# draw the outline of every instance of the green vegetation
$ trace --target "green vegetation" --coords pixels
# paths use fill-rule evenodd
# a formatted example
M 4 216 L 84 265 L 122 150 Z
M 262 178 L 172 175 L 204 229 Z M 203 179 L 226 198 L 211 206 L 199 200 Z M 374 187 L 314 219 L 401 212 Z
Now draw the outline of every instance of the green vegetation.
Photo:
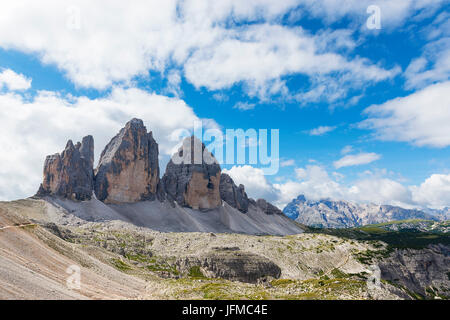
M 202 272 L 199 266 L 194 266 L 190 268 L 188 275 L 189 276 L 193 278 L 198 278 L 203 279 L 201 278 L 206 278 Z
M 275 287 L 285 287 L 291 284 L 295 283 L 295 281 L 291 279 L 276 279 L 271 281 L 271 285 Z
M 404 223 L 413 224 L 427 222 L 426 220 L 406 220 L 404 221 L 397 221 L 386 223 L 365 226 L 356 228 L 340 229 L 321 229 L 309 227 L 306 232 L 313 234 L 320 233 L 353 240 L 372 241 L 375 246 L 381 247 L 381 245 L 375 245 L 375 243 L 379 241 L 387 243 L 390 248 L 404 248 L 421 249 L 433 244 L 440 244 L 450 245 L 450 234 L 441 232 L 423 232 L 413 229 L 403 229 L 399 231 L 394 231 L 383 228 L 389 225 Z
M 349 275 L 336 268 L 332 270 L 330 274 L 335 278 L 348 278 L 349 276 Z
M 119 259 L 114 259 L 116 258 L 112 259 L 112 263 L 115 268 L 123 272 L 130 271 L 128 270 L 132 270 L 132 267 L 127 264 L 121 260 Z

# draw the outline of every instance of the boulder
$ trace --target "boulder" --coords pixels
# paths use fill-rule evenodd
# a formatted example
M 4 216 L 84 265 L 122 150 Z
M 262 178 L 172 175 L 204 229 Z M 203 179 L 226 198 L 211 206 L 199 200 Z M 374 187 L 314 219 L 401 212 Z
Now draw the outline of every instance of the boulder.
M 236 186 L 233 180 L 228 174 L 222 173 L 220 180 L 220 193 L 221 199 L 233 207 L 244 213 L 248 212 L 249 203 L 249 199 L 246 193 L 243 185 Z
M 74 200 L 89 200 L 92 196 L 94 180 L 93 168 L 94 156 L 94 142 L 93 137 L 89 135 L 83 138 L 81 143 L 79 142 L 75 145 L 69 140 L 64 151 L 60 154 L 56 154 L 47 156 L 44 166 L 43 181 L 36 196 L 54 195 Z
M 103 151 L 100 158 L 99 164 L 96 170 L 95 183 L 95 193 L 98 199 L 106 203 L 130 203 L 145 200 L 154 200 L 159 190 L 159 180 L 158 145 L 153 137 L 152 132 L 148 132 L 141 119 L 131 119 L 108 144 Z
M 222 204 L 219 190 L 221 171 L 220 166 L 214 156 L 209 152 L 201 141 L 192 136 L 187 138 L 183 141 L 183 145 L 167 164 L 166 170 L 162 180 L 167 199 L 178 203 L 179 205 L 199 210 L 207 210 L 219 207 Z

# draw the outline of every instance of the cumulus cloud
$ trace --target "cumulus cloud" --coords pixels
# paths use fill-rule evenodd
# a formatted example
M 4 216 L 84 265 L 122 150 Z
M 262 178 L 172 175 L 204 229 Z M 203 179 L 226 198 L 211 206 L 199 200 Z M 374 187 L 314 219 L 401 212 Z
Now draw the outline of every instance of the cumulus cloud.
M 408 142 L 417 146 L 446 147 L 450 145 L 450 81 L 431 85 L 408 96 L 387 101 L 383 104 L 370 106 L 364 112 L 369 118 L 360 123 L 360 127 L 375 130 L 375 137 L 381 140 L 398 141 Z
M 282 183 L 272 183 L 266 179 L 262 170 L 248 166 L 236 167 L 224 171 L 232 177 L 237 185 L 243 183 L 249 196 L 255 198 L 265 198 L 271 201 L 282 210 L 288 203 L 301 194 L 312 200 L 328 199 L 353 201 L 359 203 L 389 204 L 409 208 L 441 208 L 450 205 L 450 175 L 435 174 L 428 178 L 420 186 L 409 186 L 391 178 L 384 176 L 386 170 L 379 170 L 378 174 L 363 175 L 359 178 L 347 183 L 341 182 L 342 176 L 334 173 L 330 175 L 324 167 L 319 165 L 309 165 L 303 168 L 295 168 L 295 179 L 289 179 Z
M 32 80 L 21 74 L 17 74 L 17 73 L 10 69 L 4 69 L 4 70 L 0 72 L 0 88 L 1 90 L 4 86 L 5 87 L 9 90 L 13 91 L 26 90 L 30 88 L 31 88 L 31 84 Z
M 309 34 L 300 27 L 291 28 L 277 25 L 262 24 L 243 27 L 231 38 L 222 40 L 214 46 L 197 51 L 186 61 L 185 68 L 186 78 L 197 87 L 203 87 L 213 90 L 228 88 L 237 83 L 243 82 L 247 84 L 247 90 L 250 96 L 256 96 L 262 100 L 268 99 L 270 96 L 279 94 L 288 99 L 303 101 L 313 101 L 317 98 L 315 94 L 291 94 L 281 77 L 290 74 L 301 74 L 311 77 L 311 91 L 319 91 L 318 96 L 327 98 L 333 101 L 345 95 L 352 86 L 368 82 L 376 82 L 392 78 L 398 74 L 399 69 L 386 70 L 363 58 L 355 58 L 350 60 L 339 54 L 331 52 L 319 52 L 315 37 Z M 329 83 L 331 77 L 339 73 L 340 78 L 339 87 L 325 86 L 324 82 Z M 328 90 L 320 90 L 324 85 Z
M 332 131 L 336 129 L 336 127 L 334 126 L 320 126 L 318 127 L 313 129 L 309 131 L 308 132 L 309 135 L 316 136 L 320 136 Z
M 275 194 L 273 188 L 273 187 L 270 183 L 266 178 L 262 169 L 257 168 L 247 165 L 242 166 L 234 166 L 230 169 L 223 169 L 222 171 L 230 176 L 234 181 L 238 185 L 243 184 L 248 195 L 256 199 L 263 198 L 273 202 Z
M 102 150 L 109 141 L 127 121 L 134 117 L 142 118 L 148 129 L 153 131 L 155 138 L 159 144 L 161 155 L 170 155 L 179 142 L 177 133 L 181 130 L 192 130 L 194 121 L 199 120 L 192 109 L 182 100 L 153 94 L 139 89 L 114 88 L 110 94 L 105 97 L 94 99 L 83 97 L 63 96 L 57 93 L 45 91 L 39 92 L 31 100 L 25 99 L 22 95 L 11 92 L 0 94 L 0 134 L 2 138 L 2 151 L 0 155 L 0 199 L 7 200 L 34 195 L 42 178 L 41 174 L 44 160 L 46 155 L 62 151 L 68 139 L 80 141 L 83 136 L 90 134 L 94 136 L 96 160 Z M 212 120 L 203 122 L 210 127 L 218 127 Z
M 367 82 L 376 82 L 391 78 L 398 73 L 398 69 L 388 70 L 365 59 L 358 57 L 348 58 L 333 51 L 345 47 L 350 49 L 354 46 L 348 31 L 312 35 L 299 27 L 281 25 L 280 20 L 288 11 L 296 7 L 324 17 L 334 13 L 338 15 L 359 14 L 365 18 L 365 10 L 359 11 L 361 1 L 347 1 L 345 6 L 331 1 L 314 2 L 305 0 L 264 1 L 234 1 L 224 0 L 203 2 L 194 0 L 182 1 L 174 0 L 162 1 L 134 1 L 132 6 L 126 2 L 117 0 L 95 1 L 80 0 L 76 2 L 65 0 L 44 0 L 37 4 L 32 0 L 19 3 L 3 1 L 0 5 L 0 48 L 12 49 L 36 55 L 43 63 L 55 65 L 67 75 L 77 86 L 100 89 L 106 89 L 115 84 L 127 84 L 137 77 L 149 77 L 149 70 L 169 76 L 171 84 L 180 82 L 177 74 L 182 75 L 195 86 L 215 90 L 227 88 L 241 82 L 249 94 L 265 100 L 272 95 L 290 95 L 282 77 L 300 73 L 311 78 L 311 92 L 323 91 L 323 83 L 329 82 L 331 73 L 338 73 L 342 81 L 340 86 L 329 86 L 327 91 L 318 96 L 334 99 L 345 94 L 354 84 L 360 87 Z M 412 0 L 403 6 L 390 5 L 385 15 L 390 15 L 394 12 L 402 16 L 414 8 Z M 304 101 L 305 96 L 292 96 L 299 101 Z M 175 68 L 176 73 L 166 71 Z
M 433 174 L 427 179 L 419 186 L 412 186 L 411 188 L 413 200 L 417 203 L 426 206 L 436 207 L 440 207 L 449 206 L 450 202 L 450 174 L 446 175 L 442 174 Z
M 368 164 L 375 161 L 380 159 L 382 157 L 378 154 L 374 153 L 359 153 L 361 154 L 351 155 L 347 155 L 333 163 L 334 167 L 337 169 L 344 167 Z

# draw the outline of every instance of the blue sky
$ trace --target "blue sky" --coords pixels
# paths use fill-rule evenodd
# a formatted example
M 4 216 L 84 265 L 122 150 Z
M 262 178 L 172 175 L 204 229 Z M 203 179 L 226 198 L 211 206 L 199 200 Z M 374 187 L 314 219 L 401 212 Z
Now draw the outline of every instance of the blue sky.
M 263 176 L 257 167 L 225 165 L 225 169 L 239 183 L 244 183 L 250 196 L 267 198 L 281 207 L 298 194 L 304 193 L 311 198 L 331 197 L 363 202 L 389 203 L 411 207 L 450 207 L 450 97 L 450 44 L 449 1 L 320 1 L 300 0 L 296 1 L 219 1 L 212 3 L 197 1 L 169 1 L 163 6 L 157 3 L 139 2 L 132 6 L 116 1 L 92 5 L 87 1 L 44 1 L 38 9 L 30 2 L 23 9 L 15 5 L 1 4 L 0 35 L 0 111 L 4 123 L 0 131 L 5 138 L 4 147 L 9 153 L 0 158 L 0 198 L 4 200 L 29 196 L 37 187 L 45 154 L 61 151 L 67 139 L 80 140 L 83 134 L 95 134 L 97 154 L 129 117 L 141 117 L 159 140 L 163 165 L 175 147 L 172 133 L 195 119 L 212 119 L 210 125 L 225 128 L 280 129 L 280 161 L 284 164 L 276 176 Z M 372 14 L 366 11 L 371 4 L 380 7 L 381 29 L 369 29 L 366 22 Z M 14 87 L 15 80 L 25 84 Z

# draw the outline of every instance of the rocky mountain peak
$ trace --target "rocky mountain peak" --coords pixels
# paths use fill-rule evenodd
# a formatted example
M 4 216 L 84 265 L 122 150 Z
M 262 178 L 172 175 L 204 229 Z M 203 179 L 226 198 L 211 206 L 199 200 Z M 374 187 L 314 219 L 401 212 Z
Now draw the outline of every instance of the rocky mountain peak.
M 236 186 L 233 180 L 228 174 L 222 173 L 220 179 L 220 195 L 222 200 L 226 202 L 231 206 L 235 208 L 244 213 L 248 212 L 249 203 L 250 203 L 249 199 L 246 193 L 243 185 Z
M 176 201 L 179 205 L 201 210 L 206 210 L 216 208 L 221 205 L 221 200 L 219 188 L 220 184 L 221 168 L 214 156 L 210 153 L 202 142 L 193 136 L 184 139 L 181 147 L 178 151 L 172 158 L 167 165 L 165 173 L 162 179 L 167 198 L 172 201 Z
M 90 200 L 92 195 L 94 179 L 93 170 L 94 148 L 93 136 L 85 136 L 82 141 L 74 145 L 71 139 L 68 141 L 64 150 L 61 154 L 48 155 L 44 164 L 43 181 L 36 196 L 55 195 L 75 200 Z
M 256 201 L 256 205 L 266 214 L 271 215 L 276 214 L 280 215 L 284 213 L 283 212 L 275 206 L 263 199 L 259 199 Z
M 62 153 L 48 156 L 44 166 L 44 180 L 36 196 L 53 195 L 75 200 L 89 200 L 94 192 L 98 200 L 110 204 L 127 203 L 157 199 L 161 201 L 166 199 L 179 205 L 198 210 L 208 210 L 220 207 L 223 201 L 243 213 L 249 212 L 250 208 L 255 208 L 269 215 L 282 213 L 276 207 L 262 199 L 256 201 L 248 197 L 242 184 L 237 186 L 229 175 L 221 173 L 221 168 L 217 160 L 199 139 L 194 136 L 185 138 L 182 142 L 182 147 L 172 156 L 160 181 L 159 157 L 158 145 L 153 137 L 152 131 L 148 132 L 142 120 L 135 118 L 128 122 L 106 146 L 101 154 L 97 168 L 93 171 L 94 159 L 94 141 L 92 136 L 87 136 L 75 144 L 70 139 Z
M 364 225 L 382 223 L 391 221 L 413 219 L 418 219 L 435 220 L 437 218 L 420 210 L 414 209 L 407 209 L 395 206 L 375 204 L 361 204 L 349 201 L 325 199 L 319 200 L 308 200 L 302 195 L 301 195 L 288 204 L 283 211 L 286 216 L 298 222 L 309 226 L 329 228 L 337 228 L 356 227 Z
M 95 187 L 95 192 L 98 199 L 107 203 L 123 203 L 134 202 L 142 200 L 154 200 L 158 191 L 159 181 L 158 145 L 154 139 L 152 133 L 148 133 L 143 121 L 139 119 L 131 119 L 108 144 L 103 151 L 100 158 L 99 164 L 96 170 Z

